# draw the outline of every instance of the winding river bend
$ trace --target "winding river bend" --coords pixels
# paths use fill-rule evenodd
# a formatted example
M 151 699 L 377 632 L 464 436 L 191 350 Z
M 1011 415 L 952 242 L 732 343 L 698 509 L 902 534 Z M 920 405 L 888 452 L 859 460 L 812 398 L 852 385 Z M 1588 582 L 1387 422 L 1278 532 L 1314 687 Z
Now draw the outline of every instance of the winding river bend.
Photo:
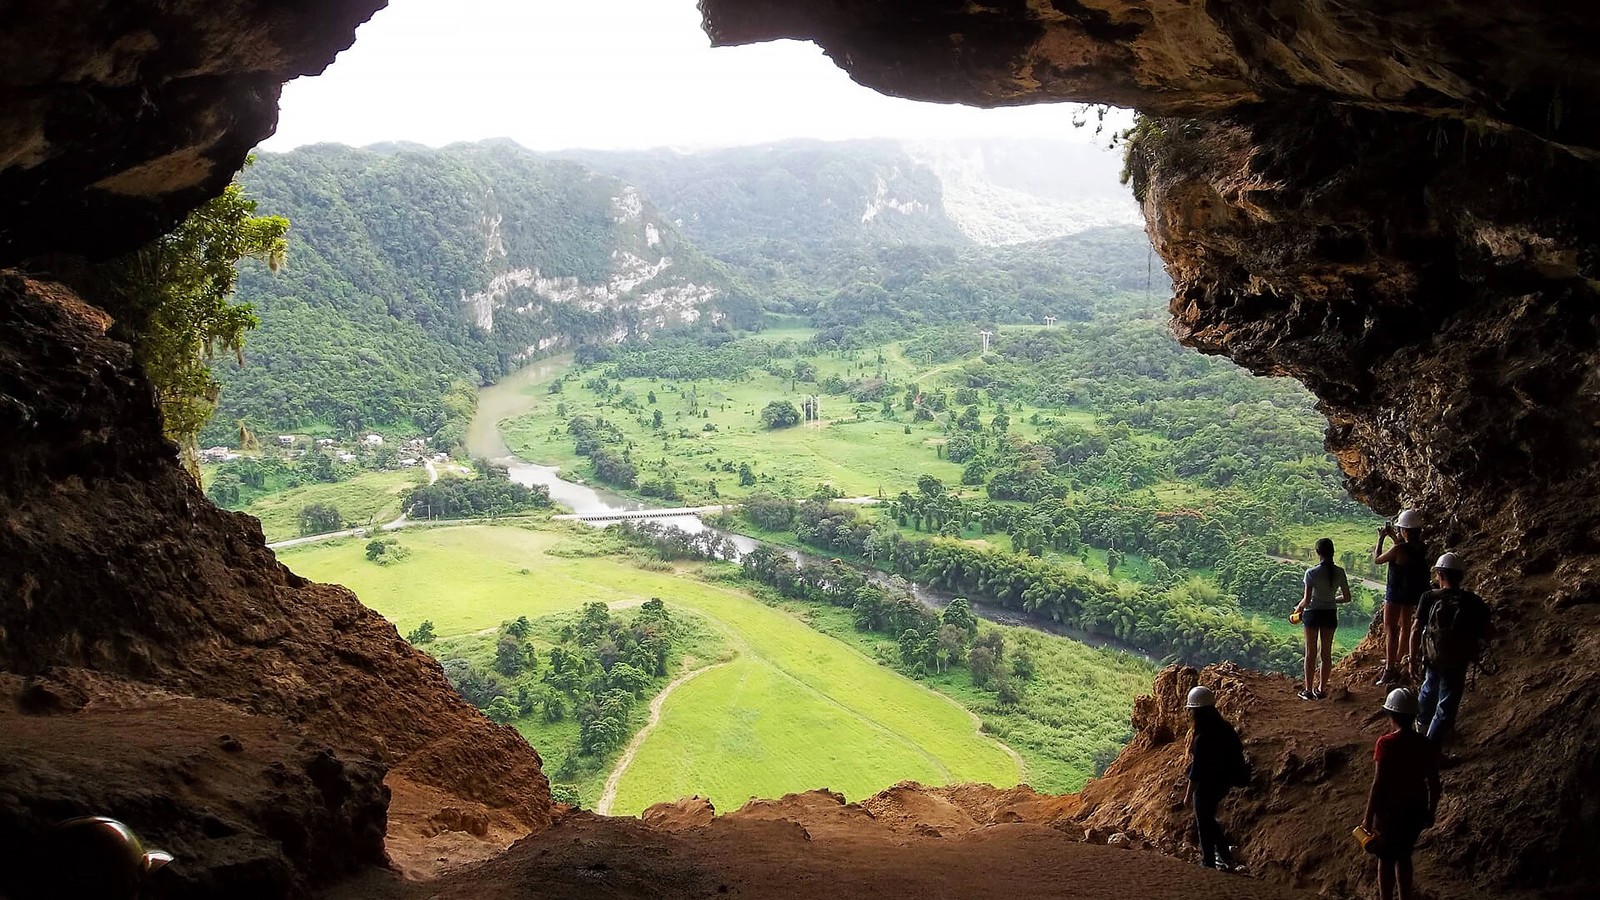
M 470 455 L 506 467 L 512 480 L 525 485 L 543 485 L 548 489 L 552 500 L 581 516 L 652 509 L 650 505 L 617 493 L 563 479 L 556 468 L 522 460 L 506 444 L 500 424 L 530 411 L 536 405 L 539 387 L 572 365 L 572 356 L 565 355 L 536 362 L 479 391 L 477 411 L 467 431 L 466 446 Z M 991 602 L 969 597 L 974 614 L 998 624 L 1029 628 L 1078 641 L 1083 644 L 1132 654 L 1156 664 L 1160 662 L 1139 648 L 1122 641 L 1072 628 L 1045 617 L 1008 609 Z M 941 611 L 955 596 L 920 584 L 910 584 L 913 595 L 928 608 Z M 708 528 L 696 515 L 660 517 L 652 520 L 693 532 Z M 722 532 L 742 554 L 755 549 L 761 542 L 737 533 Z M 798 561 L 820 563 L 826 560 L 791 549 L 779 547 Z M 888 578 L 878 570 L 860 567 L 862 574 L 875 581 Z

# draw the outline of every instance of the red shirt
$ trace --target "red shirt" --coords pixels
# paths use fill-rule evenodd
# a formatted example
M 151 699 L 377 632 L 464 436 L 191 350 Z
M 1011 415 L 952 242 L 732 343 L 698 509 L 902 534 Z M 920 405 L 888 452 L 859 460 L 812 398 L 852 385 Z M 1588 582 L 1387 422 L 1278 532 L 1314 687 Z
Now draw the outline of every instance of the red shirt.
M 1437 776 L 1437 752 L 1434 744 L 1420 733 L 1410 730 L 1389 732 L 1378 739 L 1375 746 L 1374 760 L 1378 767 L 1375 789 L 1375 803 L 1379 810 L 1388 813 L 1404 813 L 1426 811 L 1429 807 L 1428 784 L 1430 779 Z

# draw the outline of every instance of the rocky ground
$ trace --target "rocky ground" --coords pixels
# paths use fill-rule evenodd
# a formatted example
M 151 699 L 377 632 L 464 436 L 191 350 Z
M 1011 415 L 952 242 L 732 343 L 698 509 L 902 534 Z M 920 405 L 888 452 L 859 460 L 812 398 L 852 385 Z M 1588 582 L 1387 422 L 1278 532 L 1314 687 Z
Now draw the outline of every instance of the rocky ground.
M 656 824 L 576 813 L 561 819 L 551 830 L 519 842 L 498 858 L 421 885 L 374 872 L 325 895 L 330 900 L 367 900 L 371 898 L 674 898 L 703 897 L 782 898 L 897 897 L 948 898 L 962 897 L 1119 898 L 1132 894 L 1147 900 L 1285 900 L 1314 896 L 1283 886 L 1202 869 L 1156 852 L 1142 851 L 1124 836 L 1112 847 L 1084 842 L 1081 830 L 1015 821 L 982 824 L 944 793 L 902 787 L 858 806 L 821 791 L 755 802 L 731 814 L 710 820 L 703 804 L 682 803 L 647 814 Z

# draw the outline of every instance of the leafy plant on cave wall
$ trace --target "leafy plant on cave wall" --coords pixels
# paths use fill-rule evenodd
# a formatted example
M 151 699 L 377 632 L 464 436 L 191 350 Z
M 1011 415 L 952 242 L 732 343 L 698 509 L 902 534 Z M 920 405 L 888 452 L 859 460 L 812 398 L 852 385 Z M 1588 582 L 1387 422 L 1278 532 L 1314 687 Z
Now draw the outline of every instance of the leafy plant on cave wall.
M 232 352 L 242 365 L 245 333 L 260 324 L 250 304 L 231 301 L 238 278 L 237 263 L 246 258 L 256 259 L 277 270 L 286 258 L 289 221 L 281 216 L 254 216 L 256 205 L 235 181 L 223 193 L 194 211 L 177 228 L 140 249 L 103 265 L 101 274 L 118 300 L 118 330 L 133 344 L 136 357 L 155 390 L 166 437 L 178 445 L 185 467 L 197 474 L 197 436 L 215 409 L 220 390 L 208 363 L 220 353 Z

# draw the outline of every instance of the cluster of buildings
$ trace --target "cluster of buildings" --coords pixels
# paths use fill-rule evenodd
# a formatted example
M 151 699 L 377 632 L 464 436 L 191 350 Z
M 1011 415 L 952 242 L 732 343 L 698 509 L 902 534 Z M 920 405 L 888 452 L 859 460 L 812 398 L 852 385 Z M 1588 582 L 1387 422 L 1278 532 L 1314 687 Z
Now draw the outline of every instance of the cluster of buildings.
M 403 468 L 412 468 L 424 464 L 425 459 L 441 462 L 447 461 L 449 457 L 445 452 L 426 453 L 427 443 L 422 437 L 405 441 L 402 452 L 410 454 L 399 457 L 398 464 Z M 360 458 L 351 449 L 339 446 L 339 442 L 331 438 L 318 438 L 314 443 L 318 452 L 331 452 L 337 461 L 343 463 L 354 463 Z M 216 446 L 200 450 L 201 461 L 216 463 L 229 462 L 243 458 L 238 450 L 224 446 Z M 276 442 L 278 447 L 297 456 L 302 456 L 307 452 L 305 448 L 295 449 L 303 439 L 301 435 L 277 435 Z M 363 436 L 358 443 L 365 449 L 373 450 L 384 446 L 385 438 L 376 433 Z

